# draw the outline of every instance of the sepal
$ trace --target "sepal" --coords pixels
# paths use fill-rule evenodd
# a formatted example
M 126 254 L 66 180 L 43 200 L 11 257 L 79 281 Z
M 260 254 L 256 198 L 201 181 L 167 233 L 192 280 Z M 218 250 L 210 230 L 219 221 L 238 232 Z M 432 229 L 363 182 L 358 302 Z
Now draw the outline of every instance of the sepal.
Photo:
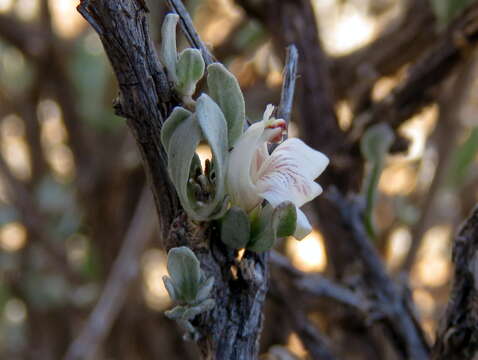
M 251 231 L 251 225 L 248 216 L 244 210 L 236 206 L 232 206 L 221 220 L 221 240 L 228 246 L 235 249 L 241 249 L 246 247 L 250 239 Z

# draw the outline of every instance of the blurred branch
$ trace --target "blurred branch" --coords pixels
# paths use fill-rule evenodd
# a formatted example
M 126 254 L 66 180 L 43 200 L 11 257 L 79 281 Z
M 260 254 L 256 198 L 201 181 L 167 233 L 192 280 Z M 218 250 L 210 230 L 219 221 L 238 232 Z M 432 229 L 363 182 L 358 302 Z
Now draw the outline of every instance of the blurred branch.
M 345 306 L 363 312 L 367 311 L 368 307 L 354 292 L 319 275 L 315 274 L 307 274 L 294 267 L 286 257 L 272 250 L 270 260 L 271 270 L 281 273 L 277 280 L 286 278 L 290 280 L 294 293 L 302 294 L 309 299 L 313 297 L 324 299 L 332 302 L 334 306 L 339 305 Z
M 138 277 L 140 266 L 140 257 L 147 244 L 151 239 L 155 224 L 154 205 L 149 190 L 144 188 L 126 234 L 118 257 L 114 264 L 106 281 L 104 289 L 98 302 L 76 339 L 70 346 L 64 360 L 72 360 L 89 359 L 94 357 L 110 330 L 126 301 L 131 287 Z
M 293 296 L 284 283 L 280 281 L 275 281 L 272 287 L 277 294 L 274 298 L 284 310 L 300 340 L 312 359 L 335 360 L 335 356 L 329 348 L 327 341 L 317 328 L 307 317 L 307 315 L 304 311 L 304 306 L 297 297 Z
M 477 305 L 478 287 L 477 257 L 478 251 L 478 207 L 476 207 L 463 225 L 455 238 L 452 257 L 455 268 L 453 284 L 450 295 L 450 299 L 444 316 L 437 332 L 437 336 L 431 358 L 435 360 L 470 360 L 475 359 L 478 348 L 478 312 Z
M 68 43 L 55 36 L 51 27 L 51 17 L 47 1 L 43 0 L 41 4 L 41 25 L 21 22 L 9 15 L 0 14 L 0 37 L 19 49 L 32 63 L 41 78 L 48 78 L 41 84 L 45 88 L 52 88 L 55 96 L 62 110 L 64 123 L 70 135 L 69 143 L 75 159 L 76 166 L 85 169 L 92 169 L 95 157 L 93 157 L 85 135 L 84 123 L 81 119 L 77 107 L 75 88 L 68 74 L 65 55 L 69 53 L 67 50 L 74 42 Z M 91 171 L 78 171 L 83 175 L 89 180 L 79 179 L 80 190 L 93 183 Z
M 375 316 L 370 316 L 383 321 L 384 325 L 391 331 L 391 340 L 397 351 L 403 359 L 427 360 L 429 351 L 428 347 L 421 329 L 414 316 L 406 305 L 406 302 L 387 273 L 385 268 L 376 250 L 368 239 L 362 220 L 363 205 L 360 204 L 361 199 L 346 199 L 338 191 L 334 189 L 325 195 L 337 206 L 340 211 L 344 225 L 349 229 L 352 234 L 350 245 L 355 252 L 356 256 L 363 266 L 363 290 L 365 294 L 371 294 L 371 299 L 374 303 Z
M 477 56 L 472 56 L 461 67 L 448 88 L 444 87 L 442 94 L 438 96 L 438 103 L 440 107 L 439 117 L 435 131 L 437 139 L 436 140 L 438 160 L 432 182 L 424 199 L 419 220 L 412 230 L 412 242 L 409 250 L 401 267 L 401 270 L 409 273 L 414 265 L 418 252 L 423 241 L 423 237 L 429 226 L 434 213 L 436 197 L 443 183 L 450 168 L 450 161 L 453 154 L 453 150 L 456 146 L 460 125 L 457 120 L 459 112 L 468 94 L 471 90 L 473 85 L 474 61 Z
M 47 33 L 39 26 L 35 24 L 21 22 L 13 17 L 5 14 L 0 14 L 0 37 L 16 47 L 29 59 L 33 61 L 40 61 L 44 55 L 47 47 Z
M 16 208 L 20 215 L 20 220 L 30 233 L 29 239 L 36 242 L 40 248 L 44 250 L 45 254 L 52 260 L 52 264 L 71 281 L 74 283 L 79 283 L 83 280 L 76 272 L 72 271 L 64 254 L 57 249 L 51 242 L 47 230 L 45 226 L 48 222 L 43 215 L 33 200 L 34 196 L 29 191 L 12 173 L 3 156 L 0 156 L 0 174 L 5 183 L 8 197 L 12 204 Z
M 406 64 L 416 59 L 434 43 L 437 34 L 435 18 L 429 0 L 407 0 L 403 16 L 384 30 L 382 34 L 369 44 L 347 55 L 339 57 L 333 60 L 331 70 L 334 81 L 334 87 L 339 97 L 345 97 L 352 102 L 352 108 L 360 111 L 369 100 L 370 93 L 375 83 L 380 77 L 393 74 Z
M 364 128 L 380 122 L 385 121 L 395 129 L 426 105 L 436 100 L 437 94 L 437 86 L 443 82 L 456 68 L 460 64 L 470 56 L 473 48 L 478 44 L 478 3 L 474 2 L 441 34 L 435 46 L 431 49 L 414 64 L 410 66 L 407 76 L 403 82 L 393 90 L 391 94 L 373 106 L 370 111 L 360 115 L 354 123 L 354 128 L 349 135 L 349 141 L 353 143 L 360 138 Z

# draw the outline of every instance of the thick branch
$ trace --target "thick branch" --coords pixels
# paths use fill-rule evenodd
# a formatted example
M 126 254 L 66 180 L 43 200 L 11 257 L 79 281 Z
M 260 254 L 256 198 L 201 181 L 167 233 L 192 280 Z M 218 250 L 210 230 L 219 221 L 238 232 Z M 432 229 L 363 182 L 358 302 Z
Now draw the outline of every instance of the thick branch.
M 452 258 L 455 268 L 453 285 L 446 313 L 438 330 L 436 343 L 433 348 L 432 355 L 432 360 L 468 360 L 475 359 L 478 348 L 478 305 L 477 301 L 478 295 L 478 273 L 477 269 L 478 259 L 478 207 L 475 207 L 471 215 L 463 225 L 455 239 Z
M 99 0 L 91 3 L 83 0 L 78 8 L 80 12 L 98 33 L 117 77 L 120 90 L 120 95 L 115 105 L 117 112 L 128 119 L 128 124 L 134 134 L 142 155 L 147 174 L 154 196 L 157 209 L 159 214 L 160 228 L 165 239 L 167 238 L 169 227 L 178 210 L 179 206 L 175 191 L 169 179 L 166 168 L 166 156 L 160 140 L 160 132 L 161 126 L 170 109 L 169 103 L 171 96 L 171 90 L 148 33 L 148 28 L 145 15 L 145 8 L 141 2 L 130 0 Z

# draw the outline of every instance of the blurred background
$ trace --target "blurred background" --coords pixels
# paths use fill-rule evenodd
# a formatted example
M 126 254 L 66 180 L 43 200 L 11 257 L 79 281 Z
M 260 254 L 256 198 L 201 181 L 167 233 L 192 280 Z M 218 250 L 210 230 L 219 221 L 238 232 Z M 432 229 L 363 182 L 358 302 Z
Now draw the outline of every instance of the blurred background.
M 77 0 L 0 0 L 0 359 L 61 359 L 97 302 L 123 243 L 131 236 L 141 237 L 145 245 L 140 260 L 141 271 L 99 353 L 97 359 L 197 359 L 194 346 L 181 340 L 181 330 L 161 313 L 170 306 L 161 278 L 165 273 L 165 254 L 160 248 L 155 210 L 145 183 L 140 157 L 124 120 L 113 114 L 112 103 L 117 94 L 117 84 L 98 37 L 76 11 Z M 410 141 L 407 151 L 388 156 L 379 184 L 379 196 L 375 211 L 377 230 L 376 244 L 390 272 L 398 277 L 404 273 L 410 274 L 410 288 L 422 324 L 431 341 L 448 296 L 451 272 L 451 240 L 458 224 L 466 217 L 478 198 L 478 89 L 476 57 L 472 56 L 458 91 L 452 80 L 444 84 L 443 96 L 406 121 L 398 130 Z M 284 61 L 277 55 L 266 28 L 231 0 L 191 0 L 185 2 L 202 37 L 220 61 L 225 62 L 238 78 L 245 93 L 248 115 L 252 119 L 259 119 L 267 103 L 278 103 Z M 462 8 L 473 1 L 428 0 L 420 13 L 409 14 L 410 2 L 403 0 L 312 0 L 324 50 L 333 63 L 347 59 L 392 29 L 403 27 L 422 16 L 430 20 L 422 27 L 412 27 L 421 49 L 405 44 L 402 51 L 415 51 L 410 62 L 426 51 Z M 300 271 L 328 273 L 328 258 L 319 229 L 300 242 L 287 238 L 278 247 Z M 336 110 L 341 129 L 349 129 L 358 107 L 355 94 L 360 90 L 360 76 L 338 90 L 348 95 L 337 97 Z M 304 349 L 293 331 L 277 337 L 266 323 L 274 317 L 266 319 L 263 351 L 276 345 L 276 350 L 298 358 L 307 358 Z M 406 61 L 385 74 L 377 74 L 371 91 L 371 101 L 381 101 L 402 79 L 409 65 Z M 150 1 L 150 30 L 154 40 L 159 41 L 160 24 L 166 10 L 164 2 Z M 289 136 L 299 136 L 293 117 Z M 199 152 L 203 160 L 209 156 L 207 147 L 200 147 Z

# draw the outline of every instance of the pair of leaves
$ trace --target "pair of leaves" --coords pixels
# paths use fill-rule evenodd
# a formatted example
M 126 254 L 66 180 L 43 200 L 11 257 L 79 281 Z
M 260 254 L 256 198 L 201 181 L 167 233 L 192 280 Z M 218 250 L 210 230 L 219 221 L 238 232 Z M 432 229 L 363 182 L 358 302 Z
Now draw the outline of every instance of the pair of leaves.
M 168 167 L 170 175 L 178 193 L 182 206 L 191 218 L 198 221 L 205 221 L 221 217 L 225 210 L 225 180 L 227 164 L 228 151 L 242 134 L 245 122 L 245 103 L 240 87 L 235 77 L 222 65 L 218 63 L 211 64 L 208 68 L 207 82 L 210 96 L 202 94 L 195 103 L 192 98 L 196 88 L 197 83 L 204 75 L 204 61 L 199 50 L 189 48 L 177 55 L 176 44 L 176 29 L 179 18 L 176 14 L 167 14 L 162 27 L 161 60 L 167 71 L 170 79 L 175 85 L 176 90 L 183 98 L 184 103 L 195 109 L 194 113 L 181 107 L 175 108 L 163 126 L 161 138 L 168 155 Z M 210 189 L 212 198 L 205 203 L 195 199 L 195 191 L 190 182 L 191 173 L 195 174 L 201 170 L 200 163 L 195 152 L 199 142 L 204 139 L 209 143 L 213 154 L 214 184 L 216 188 Z
M 169 77 L 174 83 L 177 92 L 189 100 L 195 92 L 197 84 L 204 74 L 205 64 L 200 51 L 196 49 L 188 48 L 181 52 L 178 57 L 176 46 L 176 29 L 179 18 L 177 14 L 168 14 L 165 19 L 162 28 L 162 39 L 160 52 L 161 60 L 168 72 Z M 228 145 L 232 148 L 237 140 L 241 135 L 243 131 L 245 120 L 245 104 L 242 92 L 236 78 L 221 63 L 215 63 L 208 66 L 208 71 L 207 82 L 209 95 L 219 106 L 223 112 L 228 126 Z
M 176 107 L 163 126 L 161 138 L 168 155 L 168 171 L 178 193 L 182 206 L 191 218 L 198 221 L 204 221 L 221 217 L 225 209 L 225 181 L 228 151 L 227 146 L 227 126 L 223 113 L 216 103 L 207 95 L 203 94 L 197 101 L 195 114 L 181 107 Z M 199 142 L 204 138 L 209 144 L 213 154 L 213 164 L 215 175 L 215 189 L 209 202 L 204 204 L 195 199 L 188 186 L 190 182 L 190 169 L 200 166 L 195 152 Z
M 183 96 L 190 97 L 194 94 L 196 87 L 198 81 L 204 76 L 205 64 L 200 51 L 196 49 L 188 48 L 181 52 L 178 57 L 176 43 L 176 29 L 179 18 L 177 14 L 168 14 L 165 18 L 161 31 L 162 39 L 160 50 L 160 58 L 168 73 L 169 78 L 175 85 L 176 91 Z
M 238 249 L 242 248 L 246 248 L 252 251 L 261 252 L 271 249 L 277 238 L 288 236 L 292 235 L 295 231 L 297 219 L 296 208 L 294 204 L 290 202 L 284 202 L 275 208 L 269 205 L 259 210 L 260 214 L 256 215 L 251 222 L 245 211 L 238 207 L 231 207 L 221 221 L 221 238 L 224 243 L 230 247 Z
M 200 267 L 199 261 L 193 252 L 187 246 L 171 248 L 168 254 L 167 267 L 170 277 L 163 277 L 164 284 L 171 298 L 177 303 L 184 305 L 197 305 L 207 300 L 214 285 L 214 277 L 206 279 Z

